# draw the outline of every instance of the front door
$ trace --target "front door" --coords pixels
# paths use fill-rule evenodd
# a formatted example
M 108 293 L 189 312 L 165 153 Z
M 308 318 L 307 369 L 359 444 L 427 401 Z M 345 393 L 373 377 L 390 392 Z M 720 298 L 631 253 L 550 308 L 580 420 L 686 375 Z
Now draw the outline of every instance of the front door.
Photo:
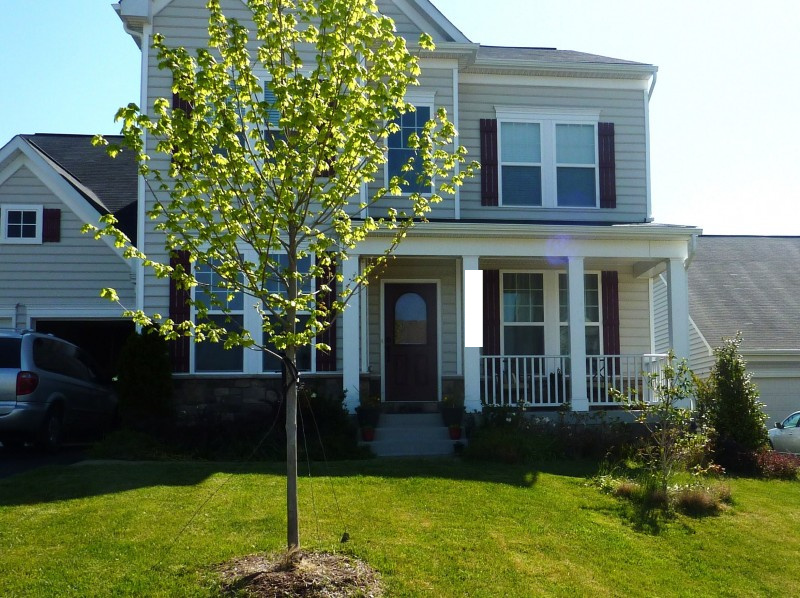
M 385 383 L 386 401 L 438 401 L 437 311 L 436 307 L 437 287 L 434 283 L 387 283 L 384 288 L 385 338 Z

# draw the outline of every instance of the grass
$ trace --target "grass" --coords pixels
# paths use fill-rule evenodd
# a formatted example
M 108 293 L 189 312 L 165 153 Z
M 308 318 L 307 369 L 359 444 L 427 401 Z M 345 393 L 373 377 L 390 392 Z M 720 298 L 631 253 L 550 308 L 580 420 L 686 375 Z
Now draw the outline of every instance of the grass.
M 338 462 L 327 467 L 315 465 L 315 478 L 301 480 L 301 538 L 306 548 L 340 551 L 365 559 L 382 573 L 389 596 L 623 596 L 755 596 L 799 593 L 795 573 L 800 547 L 800 534 L 791 532 L 800 512 L 800 482 L 730 479 L 734 506 L 715 518 L 678 517 L 643 528 L 626 503 L 585 484 L 593 464 L 566 461 L 533 467 L 441 460 L 397 460 Z M 233 465 L 187 462 L 183 463 L 119 463 L 53 467 L 0 480 L 0 596 L 215 596 L 215 566 L 238 555 L 282 549 L 285 537 L 284 476 L 276 464 Z M 337 542 L 346 527 L 352 539 L 346 545 Z

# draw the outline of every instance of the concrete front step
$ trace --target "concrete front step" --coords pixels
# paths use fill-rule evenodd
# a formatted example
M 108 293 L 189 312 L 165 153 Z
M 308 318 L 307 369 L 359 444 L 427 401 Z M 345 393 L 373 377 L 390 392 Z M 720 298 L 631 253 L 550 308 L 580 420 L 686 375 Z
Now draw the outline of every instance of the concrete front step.
M 370 447 L 377 456 L 436 456 L 453 454 L 455 445 L 458 441 L 450 440 L 448 428 L 442 425 L 441 415 L 437 413 L 424 414 L 382 414 L 378 425 L 375 431 L 375 440 L 364 444 Z

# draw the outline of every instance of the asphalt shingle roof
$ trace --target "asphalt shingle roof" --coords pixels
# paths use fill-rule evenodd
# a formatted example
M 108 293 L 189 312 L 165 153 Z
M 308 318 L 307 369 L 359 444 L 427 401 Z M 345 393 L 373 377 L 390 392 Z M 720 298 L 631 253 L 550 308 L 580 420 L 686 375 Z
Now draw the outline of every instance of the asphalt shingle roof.
M 574 64 L 597 64 L 620 65 L 651 66 L 647 64 L 569 50 L 559 50 L 555 48 L 485 46 L 480 46 L 478 53 L 479 58 L 503 60 L 530 60 L 553 63 Z
M 123 151 L 115 159 L 109 158 L 104 147 L 96 147 L 91 144 L 92 135 L 36 134 L 20 136 L 58 171 L 61 176 L 71 185 L 90 203 L 100 211 L 114 214 L 119 221 L 119 226 L 135 243 L 136 235 L 137 165 L 131 151 Z M 106 136 L 110 143 L 120 143 L 121 136 Z
M 712 347 L 719 345 L 722 338 L 732 337 L 740 329 L 743 334 L 742 351 L 800 349 L 800 237 L 700 236 L 698 240 L 694 259 L 688 270 L 689 279 L 690 313 L 698 327 Z

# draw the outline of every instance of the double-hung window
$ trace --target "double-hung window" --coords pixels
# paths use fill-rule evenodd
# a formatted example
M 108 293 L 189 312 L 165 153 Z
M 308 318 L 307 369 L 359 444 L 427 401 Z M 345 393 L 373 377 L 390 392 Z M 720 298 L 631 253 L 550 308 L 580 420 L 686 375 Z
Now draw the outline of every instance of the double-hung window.
M 197 264 L 195 272 L 195 278 L 199 284 L 195 289 L 195 300 L 204 304 L 208 309 L 207 320 L 228 330 L 241 331 L 244 327 L 244 299 L 243 292 L 228 288 L 223 283 L 222 279 L 212 266 L 205 264 Z M 244 365 L 244 351 L 243 347 L 224 348 L 223 343 L 202 342 L 194 344 L 195 372 L 242 372 Z
M 543 355 L 545 347 L 544 281 L 541 273 L 508 272 L 503 274 L 501 291 L 503 300 L 502 336 L 503 352 L 506 355 Z
M 429 121 L 433 113 L 433 94 L 420 92 L 406 96 L 406 100 L 415 106 L 415 110 L 401 115 L 393 121 L 400 129 L 388 135 L 387 142 L 388 155 L 386 173 L 388 182 L 392 177 L 396 176 L 405 181 L 400 186 L 403 193 L 430 193 L 430 186 L 419 180 L 422 170 L 422 163 L 417 151 L 409 147 L 409 138 L 413 135 L 419 136 L 423 130 L 425 123 Z M 402 170 L 411 159 L 412 165 L 412 170 Z
M 597 128 L 600 113 L 587 111 L 564 112 L 536 111 L 511 107 L 497 109 L 498 124 L 500 205 L 509 206 L 588 208 L 599 207 L 599 180 Z
M 42 243 L 43 211 L 42 206 L 20 205 L 3 205 L 0 211 L 0 226 L 2 230 L 0 240 L 4 243 L 29 244 L 37 244 Z
M 296 359 L 298 371 L 312 371 L 315 360 L 313 359 L 315 351 L 313 347 L 314 341 L 310 344 L 297 348 Z M 265 351 L 262 360 L 262 368 L 264 372 L 279 372 L 282 368 L 280 360 Z M 267 288 L 270 292 L 286 296 L 287 288 L 280 280 L 274 278 L 267 281 Z M 297 268 L 300 273 L 307 273 L 311 267 L 311 258 L 307 256 L 298 260 Z M 284 254 L 276 254 L 271 257 L 279 264 L 279 270 L 285 270 L 288 266 L 288 256 Z M 298 290 L 304 294 L 312 293 L 312 280 L 306 276 Z M 297 326 L 298 331 L 304 329 L 309 318 L 309 314 L 301 311 L 297 316 L 298 321 Z M 265 333 L 263 339 L 265 346 L 271 350 L 276 351 L 275 347 L 268 340 Z

